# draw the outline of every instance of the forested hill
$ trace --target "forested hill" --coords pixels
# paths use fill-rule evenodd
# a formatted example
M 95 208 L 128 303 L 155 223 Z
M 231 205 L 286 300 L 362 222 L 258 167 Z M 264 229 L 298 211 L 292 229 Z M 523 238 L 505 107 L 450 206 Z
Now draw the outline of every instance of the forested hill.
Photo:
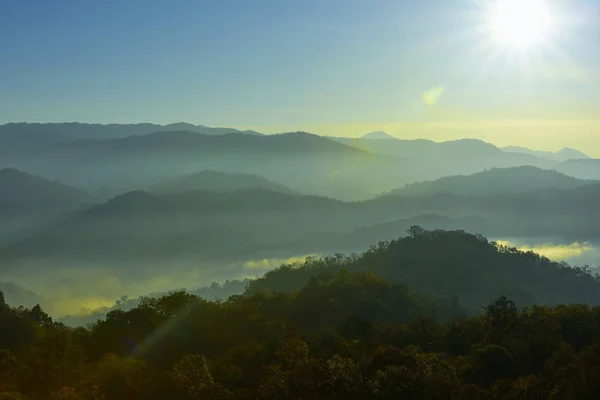
M 261 278 L 251 282 L 248 290 L 249 294 L 265 291 L 276 292 L 292 292 L 299 289 L 313 277 L 323 273 L 335 273 L 341 270 L 353 272 L 372 272 L 392 282 L 402 282 L 412 288 L 444 297 L 457 296 L 459 303 L 471 310 L 476 310 L 500 295 L 507 295 L 519 305 L 577 303 L 600 305 L 600 278 L 592 275 L 584 268 L 572 268 L 568 264 L 553 262 L 532 252 L 523 252 L 513 248 L 508 248 L 487 240 L 483 236 L 470 234 L 463 231 L 429 231 L 416 226 L 409 229 L 409 236 L 388 242 L 381 242 L 360 255 L 327 257 L 320 259 L 310 259 L 300 265 L 285 265 L 266 274 Z
M 394 190 L 389 194 L 408 197 L 419 197 L 437 194 L 478 195 L 488 195 L 514 193 L 523 193 L 532 192 L 537 189 L 571 189 L 598 182 L 591 180 L 583 180 L 571 177 L 552 170 L 546 170 L 531 166 L 522 166 L 510 168 L 495 168 L 466 176 L 452 176 L 441 178 L 437 180 L 414 183 L 407 185 L 403 188 Z
M 75 188 L 37 176 L 26 173 L 13 168 L 4 168 L 0 170 L 0 190 L 2 194 L 0 198 L 0 215 L 25 211 L 38 211 L 52 210 L 64 208 L 74 207 L 89 200 L 89 196 L 84 192 Z
M 284 185 L 269 180 L 263 177 L 254 174 L 234 173 L 228 173 L 219 171 L 205 170 L 195 173 L 188 174 L 173 178 L 160 180 L 161 182 L 151 186 L 148 191 L 159 193 L 176 193 L 180 192 L 201 190 L 223 192 L 230 192 L 242 189 L 256 188 L 289 194 L 297 194 L 296 192 Z
M 375 246 L 360 257 L 336 256 L 294 267 L 284 267 L 255 282 L 247 294 L 212 303 L 181 290 L 159 298 L 144 298 L 137 307 L 127 310 L 116 309 L 87 328 L 72 329 L 53 321 L 38 304 L 30 309 L 8 307 L 0 291 L 0 400 L 127 400 L 131 399 L 170 400 L 213 399 L 221 400 L 282 399 L 364 400 L 407 399 L 422 400 L 503 399 L 600 399 L 600 371 L 597 364 L 600 351 L 600 308 L 583 305 L 534 306 L 520 309 L 509 297 L 501 296 L 465 315 L 460 296 L 470 305 L 497 292 L 511 292 L 527 301 L 522 295 L 529 290 L 537 301 L 598 302 L 598 281 L 586 271 L 552 263 L 536 255 L 500 247 L 479 236 L 458 232 L 426 231 L 414 226 L 405 238 Z M 374 269 L 394 280 L 400 278 L 439 293 L 456 291 L 460 295 L 444 299 L 400 283 L 392 283 L 371 272 L 351 272 L 361 270 Z M 475 297 L 468 296 L 475 289 Z

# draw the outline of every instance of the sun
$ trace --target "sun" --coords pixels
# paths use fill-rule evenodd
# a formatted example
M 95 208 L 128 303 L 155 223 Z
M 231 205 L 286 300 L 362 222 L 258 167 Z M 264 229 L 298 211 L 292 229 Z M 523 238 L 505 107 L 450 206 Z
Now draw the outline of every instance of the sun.
M 527 50 L 548 40 L 551 34 L 554 21 L 554 17 L 549 0 L 491 0 L 487 9 L 487 28 L 491 35 L 492 39 L 502 45 L 518 50 Z

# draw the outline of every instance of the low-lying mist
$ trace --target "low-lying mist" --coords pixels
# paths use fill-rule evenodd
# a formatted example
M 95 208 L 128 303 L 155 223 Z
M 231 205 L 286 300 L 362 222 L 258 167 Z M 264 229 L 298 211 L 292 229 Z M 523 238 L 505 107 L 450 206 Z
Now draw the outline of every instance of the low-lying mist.
M 551 260 L 556 261 L 565 261 L 573 265 L 587 265 L 593 268 L 600 266 L 600 247 L 591 242 L 581 242 L 565 243 L 555 239 L 549 238 L 507 238 L 495 240 L 500 244 L 510 247 L 515 247 L 522 251 L 532 251 L 546 257 Z
M 17 272 L 0 276 L 0 290 L 4 290 L 8 303 L 14 306 L 22 305 L 29 307 L 37 303 L 54 318 L 89 315 L 101 309 L 113 307 L 116 301 L 124 296 L 132 298 L 181 289 L 193 290 L 230 280 L 260 277 L 266 272 L 283 264 L 302 262 L 309 256 L 308 255 L 285 258 L 260 258 L 228 263 L 200 263 L 187 260 L 171 260 L 163 262 L 121 265 L 116 266 L 97 264 L 83 266 L 79 263 L 71 265 L 54 265 L 44 262 L 31 263 Z
M 85 316 L 114 307 L 119 299 L 126 295 L 129 299 L 181 289 L 192 291 L 218 283 L 235 280 L 254 279 L 283 264 L 302 263 L 308 257 L 318 257 L 326 253 L 297 255 L 283 252 L 279 255 L 263 257 L 258 255 L 237 261 L 225 262 L 202 262 L 195 259 L 170 259 L 162 261 L 145 262 L 133 262 L 125 264 L 113 265 L 97 263 L 61 263 L 57 265 L 56 261 L 42 260 L 11 269 L 11 273 L 0 274 L 0 290 L 4 290 L 8 303 L 14 306 L 22 305 L 30 307 L 38 302 L 54 318 L 69 316 Z M 565 261 L 573 265 L 588 265 L 593 268 L 600 266 L 600 247 L 593 243 L 585 242 L 566 243 L 558 239 L 548 238 L 506 238 L 495 238 L 498 243 L 525 251 L 533 251 L 555 261 Z

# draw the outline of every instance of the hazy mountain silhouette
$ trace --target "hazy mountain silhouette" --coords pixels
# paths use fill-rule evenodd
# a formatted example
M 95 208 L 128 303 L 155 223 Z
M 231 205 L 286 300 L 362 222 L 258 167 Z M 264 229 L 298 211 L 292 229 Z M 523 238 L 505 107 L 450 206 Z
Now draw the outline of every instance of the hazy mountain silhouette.
M 435 142 L 423 139 L 411 140 L 396 139 L 392 140 L 335 138 L 340 142 L 366 151 L 393 156 L 402 159 L 411 164 L 415 171 L 412 175 L 414 181 L 426 179 L 436 179 L 444 176 L 469 174 L 482 171 L 491 168 L 502 168 L 529 165 L 545 168 L 550 168 L 555 165 L 556 161 L 545 159 L 529 154 L 513 153 L 504 151 L 493 145 L 480 140 L 472 139 L 465 139 L 442 142 Z
M 159 183 L 148 188 L 149 192 L 164 193 L 172 193 L 201 190 L 223 192 L 229 192 L 241 189 L 258 188 L 278 192 L 290 194 L 297 194 L 296 192 L 284 185 L 273 182 L 263 177 L 251 174 L 235 173 L 228 173 L 219 171 L 205 170 L 200 172 L 185 175 L 170 179 L 166 179 Z
M 149 123 L 131 124 L 91 124 L 74 122 L 70 123 L 11 123 L 0 125 L 0 143 L 17 142 L 23 139 L 29 139 L 44 140 L 49 137 L 57 141 L 64 141 L 82 139 L 97 139 L 122 138 L 130 136 L 145 135 L 156 132 L 183 131 L 183 130 L 208 135 L 219 135 L 233 133 L 239 133 L 255 135 L 263 135 L 254 131 L 242 131 L 231 128 L 216 128 L 180 122 L 166 125 L 161 125 Z
M 600 240 L 600 183 L 567 189 L 541 188 L 521 192 L 484 194 L 477 195 L 442 193 L 413 198 L 389 195 L 366 201 L 354 203 L 313 196 L 293 195 L 258 189 L 245 189 L 232 192 L 193 191 L 167 195 L 136 191 L 118 196 L 104 204 L 80 211 L 36 234 L 0 249 L 0 259 L 6 261 L 55 259 L 60 260 L 105 261 L 141 259 L 167 260 L 171 257 L 199 257 L 205 260 L 228 260 L 272 256 L 291 256 L 315 251 L 360 250 L 360 245 L 379 240 L 399 229 L 417 223 L 433 228 L 461 228 L 499 237 L 548 237 L 561 238 L 570 243 L 577 241 Z
M 368 133 L 360 137 L 363 139 L 397 139 L 397 138 L 391 135 L 390 135 L 383 131 L 377 131 L 369 133 Z
M 593 179 L 600 180 L 600 159 L 579 159 L 575 160 L 569 160 L 559 164 L 555 167 L 557 171 L 559 171 L 565 174 L 576 177 L 582 179 Z
M 412 226 L 417 225 L 427 229 L 443 229 L 448 230 L 461 229 L 472 232 L 484 232 L 489 231 L 489 222 L 480 217 L 459 217 L 455 218 L 434 214 L 427 214 L 409 218 L 403 218 L 377 224 L 362 226 L 345 233 L 335 232 L 311 233 L 303 235 L 293 242 L 288 244 L 289 248 L 297 252 L 309 253 L 338 252 L 353 252 L 362 251 L 374 243 L 397 238 L 399 233 L 404 232 Z M 284 250 L 286 245 L 280 245 Z
M 232 257 L 264 242 L 279 240 L 279 232 L 265 228 L 265 217 L 275 218 L 274 223 L 282 224 L 281 213 L 298 213 L 298 220 L 309 211 L 329 210 L 348 207 L 347 203 L 322 197 L 294 195 L 260 189 L 244 189 L 230 192 L 191 191 L 168 195 L 153 194 L 142 191 L 135 191 L 118 196 L 107 202 L 76 213 L 63 221 L 52 224 L 41 232 L 0 250 L 0 258 L 9 261 L 24 259 L 40 260 L 45 258 L 71 260 L 118 260 L 138 258 L 149 259 L 157 258 L 195 256 L 203 258 L 221 258 Z M 280 228 L 289 231 L 297 229 L 294 224 L 290 223 Z M 256 217 L 247 221 L 244 216 Z
M 394 190 L 389 194 L 410 197 L 417 197 L 443 193 L 467 195 L 487 195 L 499 193 L 520 193 L 544 188 L 565 189 L 570 189 L 589 184 L 594 181 L 577 179 L 552 170 L 546 170 L 530 166 L 508 168 L 496 168 L 466 176 L 450 176 L 433 181 L 413 183 L 399 189 Z
M 149 187 L 149 182 L 161 177 L 182 175 L 208 169 L 234 173 L 240 172 L 259 175 L 276 182 L 283 182 L 302 192 L 352 200 L 369 197 L 410 181 L 409 173 L 398 175 L 398 171 L 411 171 L 402 167 L 402 162 L 389 156 L 373 154 L 337 142 L 327 138 L 302 132 L 263 136 L 237 134 L 205 135 L 187 131 L 159 132 L 141 136 L 105 140 L 91 139 L 51 145 L 37 152 L 24 152 L 11 154 L 5 161 L 33 173 L 42 173 L 60 181 L 92 191 L 110 187 L 137 189 Z
M 557 161 L 561 162 L 570 160 L 575 159 L 589 159 L 590 157 L 584 153 L 574 149 L 568 148 L 564 148 L 557 152 L 545 151 L 533 150 L 528 148 L 517 146 L 508 146 L 501 149 L 508 152 L 530 154 L 539 157 Z
M 294 132 L 263 136 L 253 135 L 244 135 L 237 133 L 229 133 L 218 135 L 208 135 L 190 131 L 162 131 L 140 136 L 130 136 L 125 138 L 101 140 L 97 139 L 76 141 L 57 148 L 62 151 L 68 151 L 72 150 L 115 153 L 132 152 L 141 153 L 152 150 L 163 154 L 175 150 L 185 153 L 206 153 L 216 151 L 249 151 L 297 153 L 308 152 L 334 152 L 350 154 L 365 154 L 365 152 L 336 142 L 320 136 L 304 132 Z
M 219 192 L 202 190 L 188 191 L 170 194 L 155 194 L 140 190 L 126 193 L 118 196 L 103 204 L 95 206 L 88 210 L 85 214 L 105 214 L 109 213 L 122 214 L 130 214 L 152 212 L 194 212 L 211 213 L 228 212 L 237 213 L 266 211 L 315 209 L 339 207 L 348 204 L 341 201 L 317 196 L 310 196 L 284 193 L 260 188 L 245 188 L 229 192 Z
M 89 200 L 89 196 L 84 192 L 78 189 L 52 181 L 11 168 L 5 168 L 0 170 L 0 190 L 3 194 L 0 198 L 0 213 L 7 213 L 25 211 L 40 211 L 72 208 L 77 206 L 81 203 Z

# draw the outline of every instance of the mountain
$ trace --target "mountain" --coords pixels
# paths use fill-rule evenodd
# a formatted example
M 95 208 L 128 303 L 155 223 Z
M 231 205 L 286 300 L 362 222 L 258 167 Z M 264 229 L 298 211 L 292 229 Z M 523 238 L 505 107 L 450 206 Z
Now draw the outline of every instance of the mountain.
M 555 165 L 556 161 L 545 159 L 529 154 L 506 152 L 491 144 L 480 140 L 472 139 L 466 139 L 443 142 L 435 142 L 423 139 L 411 140 L 376 140 L 335 138 L 341 143 L 358 148 L 365 151 L 392 156 L 403 160 L 410 165 L 410 171 L 402 171 L 410 176 L 409 183 L 421 180 L 437 179 L 445 176 L 470 174 L 493 168 L 504 168 L 528 165 L 536 166 L 542 168 L 551 168 Z
M 406 236 L 374 245 L 360 255 L 334 255 L 282 266 L 252 280 L 245 294 L 213 302 L 179 289 L 159 297 L 121 298 L 114 306 L 99 311 L 92 325 L 74 330 L 57 323 L 38 305 L 28 308 L 9 307 L 0 292 L 0 345 L 3 355 L 3 399 L 228 399 L 321 399 L 326 400 L 355 399 L 600 399 L 598 365 L 600 282 L 589 270 L 551 261 L 532 252 L 523 252 L 488 241 L 485 237 L 458 231 L 428 231 L 414 225 Z M 66 317 L 63 323 L 79 323 L 82 319 Z
M 190 191 L 197 191 L 201 190 L 206 191 L 229 192 L 243 189 L 256 188 L 289 194 L 297 194 L 296 192 L 284 185 L 273 182 L 263 177 L 251 174 L 235 173 L 229 173 L 217 171 L 205 170 L 200 172 L 189 174 L 174 178 L 165 180 L 148 188 L 149 192 L 162 193 L 172 193 Z
M 283 266 L 250 283 L 247 293 L 272 292 L 292 292 L 300 289 L 315 276 L 323 274 L 334 274 L 342 270 L 350 272 L 371 272 L 391 282 L 402 282 L 410 287 L 442 297 L 457 296 L 461 304 L 476 312 L 483 306 L 498 297 L 504 295 L 512 299 L 519 305 L 550 305 L 564 303 L 600 304 L 600 283 L 591 275 L 536 255 L 501 246 L 482 237 L 461 231 L 426 230 L 416 226 L 409 229 L 409 235 L 389 242 L 375 245 L 359 256 L 349 257 L 338 256 L 306 261 L 295 268 Z
M 564 148 L 557 152 L 546 151 L 532 150 L 524 147 L 514 146 L 508 146 L 501 149 L 508 152 L 528 154 L 536 156 L 542 158 L 544 158 L 561 162 L 566 161 L 573 159 L 589 159 L 590 157 L 582 152 L 574 149 L 568 148 Z
M 443 193 L 465 195 L 487 195 L 503 193 L 518 193 L 531 191 L 537 189 L 549 188 L 560 189 L 571 189 L 593 183 L 593 181 L 577 179 L 552 170 L 546 170 L 530 166 L 508 168 L 496 168 L 465 176 L 450 176 L 433 181 L 421 182 L 410 184 L 400 189 L 393 190 L 390 194 L 407 197 L 420 197 Z
M 279 241 L 298 229 L 297 224 L 286 222 L 285 213 L 293 213 L 299 221 L 311 212 L 322 212 L 347 207 L 346 203 L 328 198 L 287 194 L 260 189 L 243 189 L 232 192 L 191 191 L 165 195 L 136 191 L 118 196 L 103 204 L 79 211 L 63 221 L 49 225 L 45 230 L 15 243 L 0 249 L 0 260 L 7 262 L 27 260 L 106 261 L 119 261 L 139 259 L 156 260 L 193 258 L 194 260 L 233 259 L 243 251 L 248 251 L 262 243 Z
M 600 180 L 600 159 L 577 159 L 573 160 L 569 160 L 561 163 L 556 166 L 556 170 L 568 175 L 582 179 L 593 179 Z
M 428 229 L 442 229 L 446 230 L 459 229 L 474 232 L 488 232 L 491 224 L 482 217 L 460 217 L 454 218 L 436 214 L 425 214 L 409 218 L 402 218 L 380 223 L 360 226 L 348 232 L 334 232 L 312 233 L 303 235 L 287 245 L 280 245 L 281 248 L 293 249 L 300 253 L 313 253 L 318 254 L 336 252 L 360 252 L 367 248 L 374 243 L 397 238 L 399 233 L 404 232 L 412 226 L 418 225 Z
M 369 133 L 368 133 L 362 136 L 361 135 L 361 139 L 397 139 L 397 138 L 382 131 L 377 131 Z
M 55 147 L 56 151 L 69 151 L 73 150 L 109 152 L 113 154 L 117 152 L 131 152 L 142 153 L 146 151 L 154 151 L 160 154 L 167 154 L 172 151 L 177 151 L 181 154 L 194 154 L 226 151 L 230 152 L 239 151 L 258 151 L 262 152 L 275 151 L 289 153 L 318 152 L 328 152 L 352 154 L 366 154 L 361 150 L 341 144 L 327 138 L 304 132 L 294 132 L 263 136 L 232 133 L 227 133 L 220 135 L 209 135 L 192 131 L 160 131 L 141 136 L 131 136 L 124 138 L 101 140 L 97 139 L 81 140 Z
M 392 157 L 370 153 L 327 138 L 303 132 L 261 136 L 240 134 L 206 135 L 188 131 L 174 131 L 112 139 L 90 139 L 54 144 L 35 151 L 14 152 L 2 158 L 3 162 L 35 174 L 43 174 L 74 186 L 83 187 L 92 192 L 105 188 L 126 188 L 130 190 L 147 188 L 150 182 L 166 175 L 173 176 L 188 174 L 207 169 L 233 173 L 242 173 L 258 175 L 275 182 L 283 182 L 304 193 L 333 197 L 350 200 L 369 197 L 409 182 L 408 177 L 397 172 L 410 170 L 402 167 L 402 162 Z
M 42 211 L 73 208 L 89 200 L 88 194 L 78 189 L 56 182 L 55 182 L 11 168 L 5 168 L 0 170 L 0 191 L 2 194 L 0 198 L 0 209 L 2 213 L 8 213 L 24 211 L 34 211 L 38 212 Z
M 145 135 L 156 132 L 187 131 L 208 135 L 218 135 L 234 133 L 257 135 L 263 134 L 253 131 L 242 131 L 231 128 L 216 128 L 180 122 L 166 125 L 161 125 L 149 123 L 131 124 L 93 124 L 72 122 L 74 123 L 11 123 L 0 125 L 0 144 L 16 143 L 20 141 L 43 140 L 50 137 L 54 141 L 69 141 L 81 139 L 97 139 L 120 138 L 131 136 Z

